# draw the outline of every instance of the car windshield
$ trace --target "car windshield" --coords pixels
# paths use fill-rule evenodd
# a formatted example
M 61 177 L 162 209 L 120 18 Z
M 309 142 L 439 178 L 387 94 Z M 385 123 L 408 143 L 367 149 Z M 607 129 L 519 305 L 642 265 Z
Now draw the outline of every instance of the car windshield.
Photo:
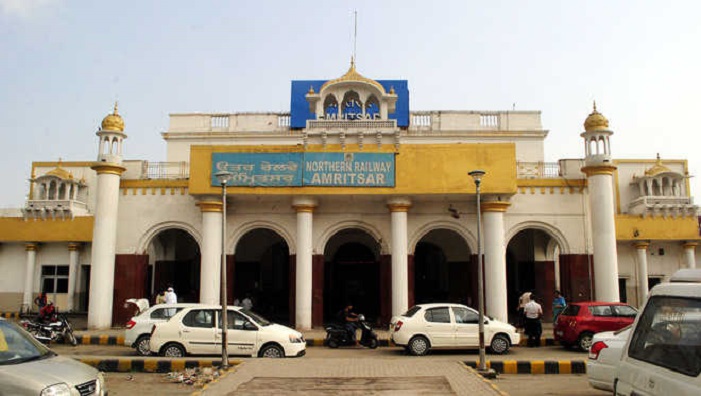
M 17 364 L 32 360 L 36 360 L 46 358 L 56 354 L 40 343 L 24 330 L 14 323 L 8 321 L 0 320 L 0 365 L 10 365 Z
M 421 309 L 421 307 L 419 306 L 413 306 L 407 311 L 403 314 L 401 316 L 407 317 L 411 317 Z
M 245 309 L 241 309 L 241 312 L 248 316 L 250 318 L 259 325 L 264 327 L 272 324 L 273 323 L 269 321 L 260 315 L 254 312 Z

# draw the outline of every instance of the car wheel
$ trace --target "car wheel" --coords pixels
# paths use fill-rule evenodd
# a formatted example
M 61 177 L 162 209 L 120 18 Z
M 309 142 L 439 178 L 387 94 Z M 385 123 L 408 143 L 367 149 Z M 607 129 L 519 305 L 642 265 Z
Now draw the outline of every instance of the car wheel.
M 185 355 L 185 351 L 183 347 L 178 344 L 167 344 L 162 350 L 161 355 L 165 357 L 184 357 Z
M 578 342 L 578 346 L 581 350 L 585 351 L 589 350 L 592 344 L 593 334 L 590 332 L 583 332 L 579 337 Z
M 327 345 L 328 347 L 333 349 L 338 348 L 339 345 L 337 341 L 333 339 L 329 339 L 327 343 Z
M 284 351 L 280 346 L 274 345 L 268 345 L 264 347 L 263 347 L 259 353 L 260 358 L 261 357 L 274 358 L 281 358 L 285 357 Z
M 490 349 L 492 353 L 497 354 L 505 354 L 509 349 L 510 344 L 509 339 L 505 336 L 501 334 L 496 334 L 492 339 L 490 345 Z
M 372 338 L 369 343 L 368 346 L 370 349 L 375 349 L 377 348 L 379 343 L 377 339 L 373 338 Z
M 136 351 L 138 355 L 143 356 L 148 356 L 151 354 L 150 347 L 150 336 L 148 335 L 141 335 L 137 340 L 135 344 L 136 346 Z
M 418 356 L 422 356 L 427 354 L 430 348 L 429 341 L 425 337 L 421 336 L 414 336 L 409 343 L 408 348 L 409 352 L 413 355 Z

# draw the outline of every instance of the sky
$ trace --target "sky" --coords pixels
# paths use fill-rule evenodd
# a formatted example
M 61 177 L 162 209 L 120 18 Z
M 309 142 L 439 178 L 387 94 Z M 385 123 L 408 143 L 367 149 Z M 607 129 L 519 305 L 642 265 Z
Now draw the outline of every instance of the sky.
M 550 132 L 544 145 L 546 161 L 584 157 L 583 123 L 594 102 L 610 123 L 612 156 L 617 159 L 637 158 L 688 159 L 693 196 L 701 197 L 701 156 L 695 155 L 700 143 L 698 118 L 701 89 L 701 1 L 604 0 L 570 1 L 553 0 L 427 1 L 399 0 L 314 1 L 132 0 L 108 1 L 76 0 L 0 0 L 0 136 L 2 180 L 0 208 L 18 208 L 25 204 L 32 161 L 91 161 L 97 159 L 98 141 L 95 133 L 103 117 L 111 112 L 116 99 L 126 124 L 125 160 L 166 161 L 166 146 L 161 134 L 168 129 L 168 114 L 194 112 L 290 111 L 290 81 L 334 79 L 345 73 L 355 48 L 357 70 L 366 77 L 380 80 L 407 79 L 410 92 L 410 110 L 541 110 L 543 127 Z M 353 19 L 357 11 L 357 35 Z

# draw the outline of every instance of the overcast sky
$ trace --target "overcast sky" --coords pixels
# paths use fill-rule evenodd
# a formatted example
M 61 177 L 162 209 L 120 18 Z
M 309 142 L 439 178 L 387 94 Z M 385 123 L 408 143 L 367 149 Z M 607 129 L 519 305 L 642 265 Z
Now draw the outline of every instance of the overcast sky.
M 126 124 L 125 159 L 165 160 L 166 146 L 160 135 L 167 129 L 169 113 L 191 112 L 289 111 L 291 80 L 336 78 L 346 72 L 353 49 L 353 12 L 357 10 L 357 68 L 364 76 L 375 79 L 407 79 L 410 87 L 410 110 L 511 110 L 540 110 L 548 136 L 545 145 L 546 161 L 583 157 L 582 125 L 595 99 L 599 110 L 610 120 L 613 158 L 638 158 L 689 159 L 693 196 L 701 196 L 701 156 L 697 155 L 699 140 L 699 97 L 701 90 L 701 1 L 559 1 L 408 1 L 303 1 L 122 0 L 118 1 L 65 0 L 0 0 L 0 120 L 2 185 L 0 207 L 22 207 L 26 197 L 32 161 L 91 161 L 97 159 L 97 127 L 117 99 Z

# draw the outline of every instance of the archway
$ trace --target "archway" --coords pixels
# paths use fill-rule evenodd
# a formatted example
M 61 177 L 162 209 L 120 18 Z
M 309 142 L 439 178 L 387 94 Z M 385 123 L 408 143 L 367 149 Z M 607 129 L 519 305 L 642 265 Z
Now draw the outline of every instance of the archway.
M 434 229 L 429 232 L 417 243 L 414 253 L 414 303 L 447 302 L 453 302 L 473 306 L 477 296 L 476 289 L 476 278 L 473 273 L 476 267 L 472 265 L 471 252 L 465 240 L 457 232 L 447 229 Z
M 375 322 L 380 319 L 381 311 L 380 258 L 380 246 L 369 234 L 362 230 L 354 228 L 341 230 L 329 239 L 325 249 L 324 260 L 324 321 L 333 321 L 337 319 L 336 314 L 348 303 L 353 303 L 356 311 L 365 315 L 368 320 Z
M 191 235 L 184 230 L 171 228 L 159 232 L 151 241 L 148 249 L 150 258 L 151 271 L 149 271 L 149 284 L 152 285 L 151 295 L 169 286 L 173 287 L 178 297 L 178 302 L 199 302 L 200 288 L 200 265 L 201 261 L 199 245 Z
M 290 296 L 289 283 L 289 274 L 290 268 L 289 247 L 283 238 L 274 231 L 266 228 L 258 228 L 248 232 L 237 242 L 234 259 L 233 297 L 242 300 L 248 293 L 254 302 L 253 310 L 278 323 L 290 324 L 289 300 Z
M 509 321 L 515 323 L 519 296 L 524 292 L 529 291 L 537 295 L 537 300 L 541 305 L 546 319 L 551 317 L 552 313 L 551 301 L 556 285 L 555 253 L 559 251 L 559 246 L 556 240 L 543 230 L 534 228 L 521 229 L 509 242 L 506 251 L 507 281 L 507 302 L 509 310 Z

